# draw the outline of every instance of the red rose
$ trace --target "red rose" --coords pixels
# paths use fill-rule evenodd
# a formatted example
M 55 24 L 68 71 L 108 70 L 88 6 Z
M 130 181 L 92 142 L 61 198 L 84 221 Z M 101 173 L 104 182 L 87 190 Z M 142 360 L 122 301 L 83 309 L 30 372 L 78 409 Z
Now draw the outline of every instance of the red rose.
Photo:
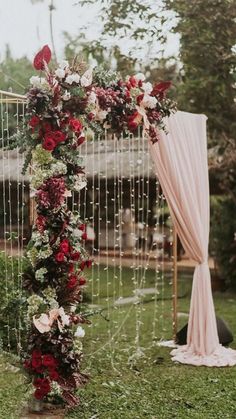
M 152 96 L 160 96 L 162 98 L 164 97 L 166 90 L 168 90 L 170 87 L 172 83 L 169 81 L 165 81 L 167 82 L 161 82 L 155 85 L 151 93 Z
M 85 231 L 86 227 L 86 224 L 81 224 L 78 228 L 80 229 L 78 230 Z
M 43 378 L 41 382 L 41 383 L 40 387 L 43 392 L 47 394 L 48 393 L 49 393 L 51 389 L 49 380 L 47 378 Z
M 86 263 L 86 265 L 89 269 L 92 265 L 92 261 L 91 260 L 87 260 Z
M 53 134 L 53 138 L 56 143 L 59 143 L 65 141 L 66 137 L 65 133 L 64 133 L 60 131 L 55 131 Z
M 32 359 L 31 364 L 33 369 L 37 369 L 41 367 L 42 363 L 42 355 L 40 351 L 36 350 L 35 349 L 32 353 Z
M 46 354 L 48 355 L 44 355 L 43 358 L 42 362 L 43 366 L 50 368 L 55 368 L 57 366 L 57 362 L 55 358 L 50 354 Z
M 41 389 L 37 388 L 34 393 L 34 397 L 38 400 L 42 400 L 45 396 L 45 394 Z
M 82 136 L 80 137 L 79 137 L 77 141 L 77 145 L 79 146 L 83 144 L 85 140 L 85 138 L 86 137 Z
M 78 284 L 78 280 L 76 275 L 71 275 L 69 280 L 67 284 L 67 288 L 72 289 Z
M 65 257 L 64 253 L 60 252 L 58 252 L 57 254 L 56 252 L 55 258 L 57 262 L 64 262 L 65 261 Z
M 71 255 L 71 259 L 75 261 L 78 261 L 80 258 L 80 252 L 73 252 Z
M 81 272 L 82 271 L 83 271 L 86 265 L 86 262 L 84 261 L 82 261 L 80 265 Z
M 59 379 L 59 375 L 57 371 L 56 370 L 52 370 L 49 372 L 49 376 L 52 381 L 57 381 Z
M 86 284 L 86 279 L 84 277 L 80 277 L 82 278 L 79 278 L 79 285 L 82 286 Z
M 42 145 L 43 148 L 48 151 L 53 151 L 56 146 L 56 144 L 54 140 L 52 139 L 54 138 L 47 137 L 49 138 L 45 138 Z
M 36 387 L 40 387 L 42 382 L 42 378 L 35 378 L 33 382 L 33 385 Z
M 47 133 L 51 131 L 52 129 L 52 128 L 51 124 L 47 121 L 46 121 L 44 122 L 43 123 L 43 130 Z
M 39 125 L 40 119 L 38 116 L 34 115 L 35 116 L 32 116 L 29 122 L 29 125 L 33 128 L 34 128 Z
M 83 240 L 87 240 L 87 234 L 88 233 L 84 232 L 81 237 L 82 237 Z
M 128 128 L 131 132 L 136 130 L 138 126 L 137 122 L 133 121 L 135 120 L 131 120 L 129 121 L 128 122 Z
M 79 132 L 81 131 L 83 126 L 82 125 L 80 121 L 74 118 L 71 118 L 69 121 L 69 125 L 71 129 L 75 132 Z
M 69 246 L 69 241 L 66 239 L 62 240 L 62 241 L 60 245 L 60 251 L 66 254 L 69 252 L 70 244 Z

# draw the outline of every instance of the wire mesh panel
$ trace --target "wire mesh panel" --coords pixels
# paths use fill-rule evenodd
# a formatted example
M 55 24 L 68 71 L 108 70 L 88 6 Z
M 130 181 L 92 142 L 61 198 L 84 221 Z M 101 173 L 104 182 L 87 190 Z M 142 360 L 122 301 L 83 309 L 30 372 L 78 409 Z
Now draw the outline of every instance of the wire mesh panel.
M 7 349 L 9 350 L 13 348 L 19 351 L 21 346 L 22 317 L 21 308 L 21 287 L 23 264 L 23 249 L 26 238 L 29 232 L 28 219 L 29 196 L 27 179 L 21 174 L 21 170 L 24 156 L 20 155 L 18 150 L 11 151 L 6 149 L 9 145 L 10 138 L 24 118 L 25 112 L 25 102 L 24 97 L 0 91 L 0 142 L 1 146 L 0 151 L 0 236 L 1 268 L 0 272 L 1 278 L 1 306 L 0 317 L 1 341 L 7 343 Z

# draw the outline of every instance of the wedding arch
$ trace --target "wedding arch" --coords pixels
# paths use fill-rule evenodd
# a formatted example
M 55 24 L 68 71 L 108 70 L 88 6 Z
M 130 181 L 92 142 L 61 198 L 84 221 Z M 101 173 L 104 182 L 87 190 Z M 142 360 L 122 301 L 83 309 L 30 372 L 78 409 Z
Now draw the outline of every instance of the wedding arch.
M 30 183 L 36 206 L 36 211 L 31 239 L 28 246 L 27 255 L 31 265 L 24 272 L 23 283 L 30 295 L 28 299 L 28 315 L 30 327 L 28 339 L 28 350 L 25 356 L 24 367 L 32 379 L 35 399 L 43 399 L 56 388 L 60 390 L 61 396 L 68 405 L 75 406 L 79 402 L 75 392 L 76 388 L 87 381 L 87 376 L 80 371 L 80 363 L 82 354 L 80 340 L 84 333 L 80 325 L 88 321 L 82 312 L 75 311 L 75 306 L 81 302 L 81 292 L 86 282 L 84 271 L 93 264 L 85 249 L 85 243 L 88 238 L 87 228 L 79 213 L 69 210 L 68 203 L 72 192 L 80 193 L 86 184 L 86 176 L 80 151 L 90 129 L 98 140 L 103 134 L 107 138 L 115 135 L 121 137 L 123 132 L 129 132 L 131 136 L 139 129 L 144 140 L 149 141 L 149 149 L 163 190 L 165 194 L 176 230 L 186 251 L 197 263 L 194 278 L 190 311 L 187 346 L 173 350 L 173 360 L 196 365 L 221 366 L 236 364 L 235 352 L 221 347 L 218 340 L 215 316 L 210 285 L 210 276 L 207 261 L 207 249 L 209 222 L 209 200 L 206 143 L 206 117 L 179 112 L 170 115 L 176 109 L 171 100 L 166 97 L 166 90 L 171 86 L 167 81 L 151 86 L 141 73 L 121 81 L 114 72 L 92 71 L 83 63 L 74 61 L 71 66 L 65 61 L 53 73 L 48 66 L 51 56 L 50 49 L 46 46 L 35 57 L 34 64 L 35 70 L 44 71 L 45 77 L 32 76 L 31 87 L 27 95 L 27 111 L 24 117 L 24 124 L 6 145 L 11 149 L 18 148 L 24 153 L 25 163 L 23 169 L 24 174 L 30 166 Z

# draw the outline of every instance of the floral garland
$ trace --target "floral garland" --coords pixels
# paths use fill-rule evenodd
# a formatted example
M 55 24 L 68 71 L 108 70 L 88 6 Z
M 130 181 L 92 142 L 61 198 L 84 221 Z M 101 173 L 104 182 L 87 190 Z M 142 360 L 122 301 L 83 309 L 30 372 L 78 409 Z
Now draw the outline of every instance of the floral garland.
M 158 83 L 154 86 L 146 81 L 143 74 L 129 77 L 124 81 L 114 72 L 87 68 L 83 62 L 74 61 L 71 66 L 64 60 L 54 72 L 48 68 L 51 57 L 50 47 L 46 46 L 35 56 L 34 65 L 36 70 L 44 71 L 45 77 L 34 76 L 30 78 L 31 87 L 28 92 L 26 120 L 23 127 L 12 140 L 12 148 L 20 145 L 20 150 L 26 152 L 24 172 L 30 164 L 31 174 L 31 195 L 35 197 L 37 215 L 32 231 L 32 236 L 28 247 L 27 256 L 30 262 L 30 267 L 24 274 L 24 287 L 30 295 L 28 299 L 28 312 L 29 328 L 27 353 L 25 357 L 24 366 L 32 380 L 35 398 L 41 400 L 57 395 L 69 406 L 74 406 L 80 403 L 75 390 L 87 381 L 87 376 L 79 372 L 82 353 L 81 339 L 84 335 L 84 330 L 79 324 L 87 321 L 75 307 L 81 302 L 81 292 L 86 283 L 84 269 L 90 267 L 92 263 L 85 251 L 84 246 L 87 237 L 85 224 L 81 221 L 78 213 L 69 211 L 66 201 L 73 191 L 79 191 L 87 185 L 79 146 L 85 141 L 85 133 L 91 130 L 96 134 L 102 134 L 105 129 L 118 133 L 124 132 L 133 133 L 141 126 L 153 143 L 158 140 L 158 128 L 164 128 L 163 120 L 175 107 L 174 103 L 166 97 L 165 92 L 170 86 L 169 82 Z

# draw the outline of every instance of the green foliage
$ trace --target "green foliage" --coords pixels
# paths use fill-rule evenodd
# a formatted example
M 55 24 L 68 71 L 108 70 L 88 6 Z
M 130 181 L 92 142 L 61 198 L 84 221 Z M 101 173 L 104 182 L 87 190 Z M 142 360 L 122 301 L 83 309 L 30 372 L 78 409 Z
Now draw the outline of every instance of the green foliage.
M 184 0 L 165 0 L 165 5 L 166 9 L 176 13 L 177 19 L 173 20 L 174 24 L 174 31 L 180 35 L 180 58 L 182 62 L 181 75 L 182 82 L 179 84 L 177 93 L 179 106 L 187 111 L 199 113 L 205 113 L 208 117 L 208 124 L 211 137 L 218 137 L 224 132 L 229 136 L 236 137 L 236 124 L 235 120 L 236 104 L 234 100 L 235 96 L 235 90 L 234 86 L 235 80 L 236 56 L 234 47 L 236 36 L 236 27 L 235 23 L 236 15 L 236 4 L 234 0 L 196 0 L 193 2 L 187 2 Z
M 210 248 L 211 252 L 216 258 L 220 275 L 226 282 L 229 287 L 236 289 L 236 216 L 235 218 L 236 210 L 236 205 L 234 201 L 226 197 L 213 197 L 211 199 L 211 233 Z

